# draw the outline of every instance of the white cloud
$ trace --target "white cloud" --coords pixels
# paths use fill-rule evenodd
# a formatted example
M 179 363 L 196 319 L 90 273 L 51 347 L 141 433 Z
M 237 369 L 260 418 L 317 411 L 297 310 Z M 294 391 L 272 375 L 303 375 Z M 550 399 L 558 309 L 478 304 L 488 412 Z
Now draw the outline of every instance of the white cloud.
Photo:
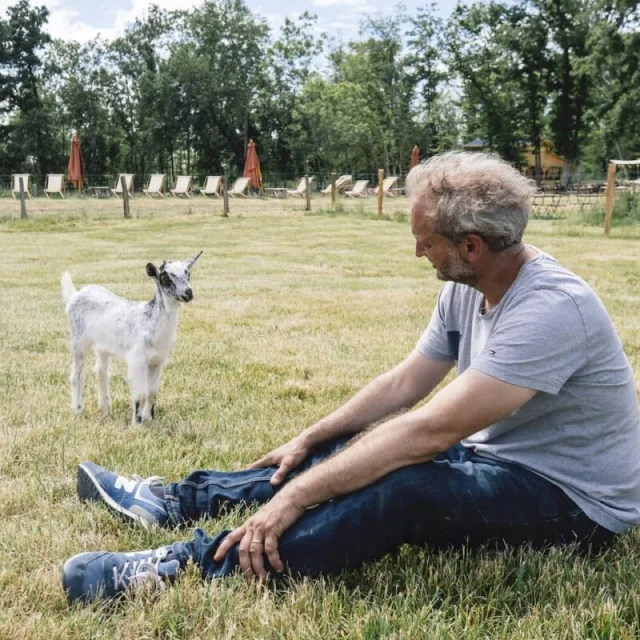
M 313 0 L 313 5 L 317 7 L 323 8 L 338 5 L 343 6 L 360 8 L 361 7 L 369 7 L 367 0 Z
M 79 12 L 71 9 L 52 9 L 50 15 L 48 25 L 48 31 L 53 38 L 58 38 L 68 40 L 75 40 L 81 43 L 85 43 L 99 35 L 108 40 L 114 39 L 118 34 L 115 28 L 101 28 L 93 26 L 82 19 Z
M 151 4 L 149 0 L 132 0 L 129 8 L 117 9 L 111 27 L 95 27 L 85 20 L 79 11 L 62 7 L 60 0 L 43 0 L 50 10 L 48 26 L 49 33 L 55 38 L 60 38 L 82 42 L 86 42 L 100 35 L 107 40 L 112 40 L 123 34 L 127 26 L 136 19 L 146 15 Z M 153 0 L 155 4 L 166 10 L 189 9 L 200 4 L 203 0 Z M 16 0 L 0 0 L 0 3 L 10 4 Z

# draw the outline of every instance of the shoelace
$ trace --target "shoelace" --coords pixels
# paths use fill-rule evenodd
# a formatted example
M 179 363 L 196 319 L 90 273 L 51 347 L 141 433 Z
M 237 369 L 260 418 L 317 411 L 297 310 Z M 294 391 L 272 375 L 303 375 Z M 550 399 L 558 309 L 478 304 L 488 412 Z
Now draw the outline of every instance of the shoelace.
M 170 550 L 162 548 L 157 550 L 151 558 L 143 558 L 133 561 L 126 561 L 119 574 L 117 567 L 113 567 L 113 575 L 114 587 L 116 591 L 124 589 L 131 583 L 139 584 L 148 580 L 154 580 L 159 586 L 164 587 L 164 584 L 159 573 L 159 565 L 167 556 Z
M 149 484 L 150 487 L 154 484 L 163 484 L 164 477 L 158 476 L 153 476 L 146 478 L 146 479 L 138 475 L 132 475 L 132 479 L 142 483 Z

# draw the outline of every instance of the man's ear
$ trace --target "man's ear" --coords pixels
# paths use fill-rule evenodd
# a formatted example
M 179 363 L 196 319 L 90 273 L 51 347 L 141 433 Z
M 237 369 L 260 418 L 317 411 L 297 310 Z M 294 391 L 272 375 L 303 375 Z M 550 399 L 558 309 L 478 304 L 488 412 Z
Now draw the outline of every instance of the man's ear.
M 158 277 L 158 272 L 156 266 L 152 263 L 147 263 L 146 268 L 146 272 L 149 277 L 156 278 Z
M 468 234 L 460 241 L 459 248 L 461 257 L 467 262 L 474 262 L 482 255 L 487 248 L 487 246 L 483 238 L 477 234 Z

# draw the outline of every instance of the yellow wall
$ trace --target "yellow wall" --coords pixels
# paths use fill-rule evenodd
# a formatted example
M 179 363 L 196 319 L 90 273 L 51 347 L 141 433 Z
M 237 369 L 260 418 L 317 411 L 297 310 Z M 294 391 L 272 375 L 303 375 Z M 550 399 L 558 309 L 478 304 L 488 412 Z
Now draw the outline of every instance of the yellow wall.
M 562 168 L 564 161 L 563 157 L 556 154 L 552 151 L 552 146 L 550 141 L 545 139 L 541 141 L 541 167 L 544 179 L 560 178 Z M 523 169 L 523 173 L 528 176 L 535 177 L 535 156 L 533 147 L 529 145 L 524 148 L 524 157 L 527 164 Z

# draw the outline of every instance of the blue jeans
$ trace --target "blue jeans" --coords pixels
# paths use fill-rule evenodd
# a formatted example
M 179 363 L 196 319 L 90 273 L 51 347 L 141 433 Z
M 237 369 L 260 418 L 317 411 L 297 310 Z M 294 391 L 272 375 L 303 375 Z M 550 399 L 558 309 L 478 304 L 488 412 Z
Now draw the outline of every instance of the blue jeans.
M 519 465 L 495 461 L 458 445 L 429 462 L 405 467 L 389 474 L 371 485 L 308 510 L 279 540 L 280 555 L 290 574 L 311 576 L 334 573 L 378 559 L 406 543 L 433 547 L 530 544 L 535 547 L 576 542 L 582 547 L 596 551 L 613 540 L 613 533 L 590 520 L 561 489 Z M 269 482 L 276 467 L 235 472 L 195 471 L 184 480 L 164 487 L 171 521 L 178 524 L 196 520 L 205 515 L 215 516 L 223 506 L 245 503 L 265 504 L 277 491 Z M 239 567 L 238 544 L 220 562 L 214 562 L 213 555 L 230 530 L 223 531 L 213 538 L 201 529 L 196 529 L 193 541 L 176 544 L 175 549 L 183 559 L 192 558 L 206 578 L 227 576 Z M 341 448 L 347 440 L 341 439 L 313 454 L 287 480 Z

